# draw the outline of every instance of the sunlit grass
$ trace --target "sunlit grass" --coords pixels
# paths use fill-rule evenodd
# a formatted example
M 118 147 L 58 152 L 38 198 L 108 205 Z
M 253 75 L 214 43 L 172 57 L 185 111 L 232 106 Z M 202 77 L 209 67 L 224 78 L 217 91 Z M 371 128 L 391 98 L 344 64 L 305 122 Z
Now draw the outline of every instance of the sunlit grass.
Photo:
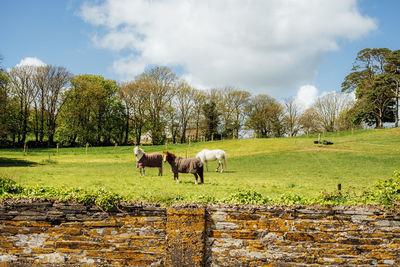
M 400 169 L 400 130 L 396 129 L 337 132 L 320 137 L 335 143 L 329 146 L 312 144 L 318 138 L 316 135 L 293 138 L 232 140 L 185 144 L 171 144 L 160 146 L 144 146 L 144 150 L 149 153 L 167 150 L 181 156 L 194 157 L 201 149 L 224 149 L 228 157 L 228 167 L 225 173 L 215 173 L 216 162 L 209 162 L 209 172 L 205 172 L 205 185 L 195 185 L 193 174 L 180 174 L 181 184 L 175 184 L 168 164 L 164 164 L 164 176 L 158 177 L 158 170 L 154 168 L 146 168 L 146 177 L 140 177 L 131 146 L 118 146 L 116 153 L 114 147 L 89 147 L 86 155 L 85 147 L 73 148 L 60 148 L 58 153 L 53 149 L 28 149 L 27 154 L 21 149 L 0 149 L 0 175 L 10 178 L 23 185 L 36 185 L 62 187 L 80 187 L 90 189 L 105 188 L 132 200 L 158 201 L 162 202 L 179 201 L 201 201 L 209 199 L 221 199 L 240 189 L 257 191 L 267 197 L 273 198 L 285 193 L 292 192 L 305 197 L 315 196 L 322 191 L 334 191 L 340 182 L 343 189 L 351 189 L 359 192 L 373 184 L 376 180 L 390 177 L 394 170 Z

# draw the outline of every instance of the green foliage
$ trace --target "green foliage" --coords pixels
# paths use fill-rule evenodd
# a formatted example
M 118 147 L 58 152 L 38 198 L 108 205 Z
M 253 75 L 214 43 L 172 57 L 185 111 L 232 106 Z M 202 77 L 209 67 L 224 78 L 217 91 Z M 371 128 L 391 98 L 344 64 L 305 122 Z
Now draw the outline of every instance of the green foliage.
M 280 195 L 277 201 L 275 201 L 281 204 L 290 206 L 292 205 L 301 204 L 305 204 L 305 200 L 300 196 L 294 193 L 290 192 L 288 193 L 287 193 Z
M 392 177 L 386 180 L 380 180 L 375 184 L 373 189 L 370 195 L 371 199 L 376 201 L 379 204 L 386 208 L 392 208 L 400 204 L 400 171 L 395 171 L 392 176 Z
M 19 185 L 14 181 L 6 177 L 0 177 L 0 196 L 1 194 L 10 193 L 19 193 L 22 191 L 22 187 Z
M 97 191 L 95 203 L 106 210 L 109 210 L 115 207 L 116 203 L 118 203 L 121 201 L 121 197 L 117 194 L 112 192 L 107 191 L 103 188 L 102 188 L 98 191 Z
M 50 199 L 59 199 L 64 201 L 75 200 L 86 205 L 92 204 L 94 203 L 105 210 L 109 210 L 116 206 L 122 199 L 122 197 L 115 193 L 106 190 L 102 188 L 94 192 L 85 190 L 81 188 L 58 188 L 54 187 L 32 186 L 22 187 L 24 186 L 19 185 L 14 181 L 8 178 L 0 177 L 0 198 L 20 197 Z
M 230 194 L 223 202 L 231 203 L 246 204 L 254 204 L 252 205 L 261 204 L 266 204 L 270 202 L 270 199 L 266 198 L 263 197 L 262 194 L 252 190 L 247 190 L 238 189 L 237 191 Z

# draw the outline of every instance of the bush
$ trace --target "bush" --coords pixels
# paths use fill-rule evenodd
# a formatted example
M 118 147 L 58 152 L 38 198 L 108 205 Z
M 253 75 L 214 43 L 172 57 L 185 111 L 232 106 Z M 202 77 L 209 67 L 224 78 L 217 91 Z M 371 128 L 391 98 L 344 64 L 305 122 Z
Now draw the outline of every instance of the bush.
M 235 192 L 230 194 L 225 200 L 224 202 L 242 204 L 254 204 L 252 205 L 259 204 L 266 204 L 270 202 L 270 199 L 266 198 L 263 198 L 262 194 L 259 193 L 255 191 L 250 190 L 246 191 L 240 189 Z
M 376 183 L 370 195 L 371 199 L 376 201 L 379 204 L 386 208 L 392 208 L 400 204 L 400 171 L 395 171 L 392 176 L 392 177 L 386 180 L 381 180 Z
M 19 193 L 24 189 L 14 181 L 6 177 L 0 177 L 0 195 L 4 194 L 5 193 L 17 194 Z

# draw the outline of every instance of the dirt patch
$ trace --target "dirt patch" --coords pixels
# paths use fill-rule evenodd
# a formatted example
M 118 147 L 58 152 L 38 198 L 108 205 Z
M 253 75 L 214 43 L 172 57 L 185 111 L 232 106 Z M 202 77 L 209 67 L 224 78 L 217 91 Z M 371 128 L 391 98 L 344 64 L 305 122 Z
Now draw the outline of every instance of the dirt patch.
M 297 150 L 297 151 L 301 152 L 302 151 L 332 151 L 349 152 L 355 152 L 355 151 L 347 149 L 343 149 L 335 148 L 324 146 L 315 146 L 313 147 L 309 147 Z

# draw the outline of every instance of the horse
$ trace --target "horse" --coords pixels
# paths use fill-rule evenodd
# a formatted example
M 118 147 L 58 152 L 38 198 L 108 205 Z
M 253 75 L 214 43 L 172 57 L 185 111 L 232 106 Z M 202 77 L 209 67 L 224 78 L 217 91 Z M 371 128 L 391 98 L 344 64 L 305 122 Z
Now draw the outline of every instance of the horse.
M 224 164 L 227 169 L 226 154 L 223 150 L 217 149 L 213 150 L 203 149 L 203 150 L 199 152 L 196 156 L 196 158 L 200 159 L 203 164 L 205 163 L 207 172 L 208 170 L 208 166 L 207 162 L 210 161 L 218 160 L 218 168 L 217 166 L 216 171 L 217 173 L 219 168 L 221 165 L 221 174 L 224 170 Z M 223 159 L 224 163 L 223 165 L 222 161 Z
M 176 180 L 179 184 L 179 180 L 178 173 L 190 173 L 194 174 L 195 178 L 195 184 L 198 184 L 198 176 L 200 176 L 200 183 L 204 183 L 203 172 L 203 164 L 199 159 L 195 158 L 191 158 L 185 159 L 167 151 L 163 151 L 163 156 L 164 162 L 168 162 L 171 166 L 171 170 L 174 174 L 174 180 Z
M 140 176 L 142 176 L 142 170 L 143 172 L 143 176 L 145 176 L 145 167 L 158 167 L 159 171 L 158 176 L 162 176 L 162 165 L 163 167 L 162 159 L 162 155 L 158 153 L 152 153 L 148 154 L 144 153 L 143 149 L 139 147 L 135 146 L 137 147 L 134 147 L 134 155 L 135 153 L 137 164 L 136 162 L 136 167 L 140 169 Z

